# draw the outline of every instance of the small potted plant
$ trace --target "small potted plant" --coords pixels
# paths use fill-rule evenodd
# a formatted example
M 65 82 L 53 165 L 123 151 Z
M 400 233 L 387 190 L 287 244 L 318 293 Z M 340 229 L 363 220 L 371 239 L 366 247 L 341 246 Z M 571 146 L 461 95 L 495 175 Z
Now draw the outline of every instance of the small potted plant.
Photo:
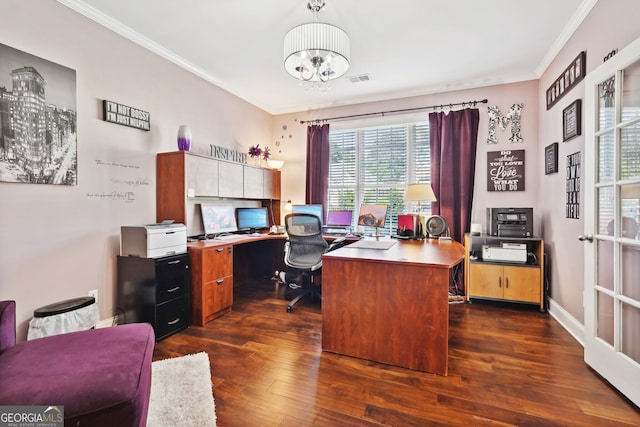
M 261 161 L 261 157 L 263 150 L 259 146 L 259 144 L 254 145 L 256 146 L 251 146 L 248 151 L 249 156 L 254 160 L 255 165 L 259 165 Z

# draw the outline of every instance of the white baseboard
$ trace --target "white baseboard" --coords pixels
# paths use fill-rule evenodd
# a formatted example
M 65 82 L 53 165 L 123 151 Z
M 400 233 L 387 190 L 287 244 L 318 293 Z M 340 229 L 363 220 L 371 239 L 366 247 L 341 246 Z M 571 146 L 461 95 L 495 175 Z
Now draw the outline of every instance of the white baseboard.
M 114 315 L 113 317 L 108 318 L 97 322 L 94 327 L 97 329 L 100 328 L 104 328 L 114 326 L 117 319 Z
M 577 320 L 552 299 L 548 298 L 548 310 L 549 314 L 561 324 L 578 342 L 578 343 L 584 347 L 584 325 Z

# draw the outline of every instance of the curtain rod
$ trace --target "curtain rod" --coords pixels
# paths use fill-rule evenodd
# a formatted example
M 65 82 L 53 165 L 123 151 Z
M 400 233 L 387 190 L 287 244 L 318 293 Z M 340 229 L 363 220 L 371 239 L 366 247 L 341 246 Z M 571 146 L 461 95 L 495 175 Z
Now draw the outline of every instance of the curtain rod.
M 309 120 L 305 121 L 301 120 L 299 124 L 312 123 L 318 123 L 353 118 L 373 116 L 385 116 L 385 114 L 392 114 L 404 112 L 416 111 L 430 109 L 435 109 L 451 108 L 455 106 L 465 106 L 467 105 L 475 107 L 478 103 L 488 103 L 487 99 L 463 102 L 437 105 L 404 109 L 384 111 L 381 112 L 367 113 L 335 117 L 329 118 Z

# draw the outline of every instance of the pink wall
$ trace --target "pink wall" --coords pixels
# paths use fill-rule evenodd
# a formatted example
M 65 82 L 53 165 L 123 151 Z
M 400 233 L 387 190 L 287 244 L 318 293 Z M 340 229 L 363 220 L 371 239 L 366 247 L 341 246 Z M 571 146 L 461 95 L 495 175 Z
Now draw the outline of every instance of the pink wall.
M 584 264 L 583 259 L 584 243 L 577 240 L 577 236 L 585 233 L 584 226 L 584 188 L 581 188 L 581 206 L 580 219 L 567 219 L 565 213 L 566 156 L 580 151 L 584 162 L 584 134 L 566 142 L 562 143 L 562 110 L 576 99 L 582 99 L 585 103 L 585 91 L 584 82 L 579 83 L 547 112 L 544 94 L 547 89 L 581 51 L 586 51 L 587 59 L 586 65 L 588 73 L 603 63 L 604 57 L 614 49 L 620 50 L 640 36 L 640 29 L 637 18 L 640 14 L 640 2 L 633 0 L 599 0 L 580 26 L 540 78 L 539 99 L 539 131 L 540 141 L 538 157 L 544 157 L 544 148 L 553 142 L 559 142 L 559 173 L 539 176 L 538 212 L 541 217 L 542 234 L 545 240 L 550 267 L 551 299 L 579 323 L 583 324 L 583 298 Z
M 252 144 L 260 143 L 263 147 L 270 137 L 272 116 L 106 29 L 53 0 L 3 0 L 0 42 L 4 44 L 76 70 L 78 123 L 78 186 L 64 186 L 0 183 L 0 299 L 16 299 L 19 338 L 24 339 L 28 321 L 36 308 L 65 299 L 86 296 L 89 290 L 98 289 L 101 319 L 113 316 L 116 275 L 116 256 L 119 252 L 120 226 L 155 223 L 155 153 L 177 150 L 176 137 L 179 124 L 190 124 L 194 140 L 194 152 L 207 154 L 211 144 L 244 151 Z M 151 130 L 147 132 L 102 121 L 101 103 L 103 98 L 150 112 Z M 110 194 L 115 191 L 133 192 L 134 201 L 126 201 L 93 197 L 89 194 Z

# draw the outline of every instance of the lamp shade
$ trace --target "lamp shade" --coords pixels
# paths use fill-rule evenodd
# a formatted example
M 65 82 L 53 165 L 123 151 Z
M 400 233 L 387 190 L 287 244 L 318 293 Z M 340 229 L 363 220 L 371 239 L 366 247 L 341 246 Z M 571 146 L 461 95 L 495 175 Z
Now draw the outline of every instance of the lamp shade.
M 413 202 L 429 202 L 437 200 L 430 184 L 428 183 L 419 183 L 415 184 L 411 184 L 407 185 L 404 198 L 404 201 Z
M 270 168 L 278 170 L 281 169 L 284 164 L 284 160 L 269 159 L 268 158 L 267 163 Z

